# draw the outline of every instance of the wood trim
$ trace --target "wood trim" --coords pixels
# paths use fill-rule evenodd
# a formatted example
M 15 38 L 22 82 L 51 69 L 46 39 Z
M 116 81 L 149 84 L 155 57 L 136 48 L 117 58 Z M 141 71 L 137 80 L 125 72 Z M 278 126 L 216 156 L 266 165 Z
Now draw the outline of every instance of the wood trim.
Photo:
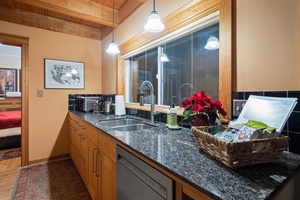
M 28 152 L 29 144 L 29 140 L 28 142 L 29 134 L 29 83 L 28 79 L 29 73 L 29 38 L 20 36 L 13 35 L 2 33 L 0 33 L 0 42 L 3 44 L 11 45 L 16 46 L 20 46 L 22 49 L 21 54 L 22 76 L 22 108 L 22 112 L 21 116 L 22 116 L 21 138 L 21 147 L 22 151 L 21 160 L 21 166 L 27 166 L 29 163 L 29 150 Z
M 104 25 L 112 27 L 113 22 L 112 21 L 112 16 L 113 8 L 99 4 L 91 1 L 79 0 L 70 0 L 66 1 L 56 0 L 14 0 L 16 2 L 42 9 L 48 10 L 65 15 L 74 17 L 90 21 Z M 118 10 L 115 10 L 115 24 L 117 27 L 119 23 L 118 16 Z
M 121 45 L 120 48 L 121 53 L 118 55 L 117 74 L 117 93 L 125 94 L 125 74 L 120 72 L 125 69 L 125 62 L 122 62 L 122 55 L 127 53 L 148 43 L 168 34 L 202 18 L 220 9 L 220 40 L 221 42 L 219 51 L 220 55 L 219 66 L 220 64 L 219 83 L 219 99 L 223 104 L 223 106 L 227 113 L 226 119 L 231 119 L 231 104 L 232 82 L 232 11 L 232 0 L 197 0 L 190 3 L 171 14 L 162 20 L 166 27 L 163 32 L 155 34 L 143 32 L 137 35 Z
M 135 49 L 145 45 L 150 42 L 160 38 L 173 32 L 177 30 L 210 14 L 218 10 L 220 6 L 220 0 L 195 0 L 179 9 L 163 19 L 162 20 L 165 26 L 164 31 L 159 33 L 148 33 L 144 31 L 127 41 L 120 46 L 120 51 L 121 51 L 120 55 L 123 55 Z
M 125 96 L 125 68 L 126 70 L 125 64 L 125 60 L 120 57 L 122 56 L 118 56 L 116 57 L 117 61 L 116 63 L 117 67 L 116 69 L 117 77 L 116 82 L 117 80 L 116 87 L 117 87 L 116 90 L 118 95 L 119 93 Z
M 101 29 L 87 26 L 70 22 L 63 20 L 45 16 L 40 14 L 30 12 L 18 9 L 12 9 L 14 10 L 7 9 L 0 5 L 0 19 L 6 21 L 13 23 L 35 27 L 58 32 L 77 36 L 90 38 L 98 40 L 102 39 L 101 38 Z
M 144 106 L 140 106 L 139 103 L 125 103 L 125 107 L 127 108 L 141 110 L 147 111 L 151 111 L 151 105 L 149 104 L 145 104 Z M 155 107 L 155 111 L 158 111 L 156 112 L 167 114 L 168 109 L 169 111 L 170 106 L 162 105 L 156 105 Z M 179 116 L 183 116 L 183 111 L 185 110 L 181 108 L 177 108 L 177 115 Z
M 40 164 L 41 163 L 54 161 L 68 159 L 70 158 L 70 154 L 62 154 L 64 155 L 60 155 L 47 158 L 40 159 L 36 160 L 30 161 L 28 165 Z

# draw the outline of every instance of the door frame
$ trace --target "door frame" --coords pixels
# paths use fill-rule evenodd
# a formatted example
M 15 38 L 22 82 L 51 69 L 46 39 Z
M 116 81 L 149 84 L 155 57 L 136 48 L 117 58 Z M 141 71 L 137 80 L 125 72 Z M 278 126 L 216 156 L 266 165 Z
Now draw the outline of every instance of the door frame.
M 22 79 L 21 82 L 22 94 L 21 101 L 22 99 L 21 108 L 21 115 L 22 119 L 21 126 L 21 149 L 22 153 L 21 158 L 21 166 L 25 166 L 29 165 L 29 83 L 28 79 L 29 75 L 29 39 L 31 38 L 26 37 L 9 34 L 3 33 L 0 32 L 0 43 L 7 45 L 17 46 L 21 47 L 21 75 Z

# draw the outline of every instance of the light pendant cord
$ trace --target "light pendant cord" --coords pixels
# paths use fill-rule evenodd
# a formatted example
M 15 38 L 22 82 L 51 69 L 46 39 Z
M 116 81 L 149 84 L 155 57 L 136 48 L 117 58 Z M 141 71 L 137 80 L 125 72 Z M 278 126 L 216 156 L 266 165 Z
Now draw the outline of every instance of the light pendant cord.
M 114 5 L 115 7 L 114 3 L 115 5 L 115 0 L 113 0 L 113 17 L 112 15 L 113 21 L 113 25 L 112 29 L 113 27 L 112 32 L 112 40 L 114 43 Z

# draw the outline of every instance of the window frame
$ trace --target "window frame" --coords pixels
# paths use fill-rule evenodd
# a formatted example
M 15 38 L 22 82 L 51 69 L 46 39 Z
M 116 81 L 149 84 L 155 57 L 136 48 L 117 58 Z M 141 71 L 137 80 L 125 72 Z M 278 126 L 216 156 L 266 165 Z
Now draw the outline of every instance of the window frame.
M 147 34 L 146 32 L 142 32 L 124 43 L 120 47 L 121 52 L 117 57 L 117 93 L 125 94 L 125 62 L 124 57 L 135 50 L 148 45 L 152 42 L 186 26 L 206 16 L 217 11 L 220 11 L 220 18 L 219 22 L 220 26 L 220 44 L 219 69 L 220 73 L 219 78 L 219 99 L 223 104 L 224 109 L 228 112 L 226 119 L 231 119 L 231 107 L 232 85 L 232 8 L 232 0 L 213 0 L 209 1 L 200 1 L 192 2 L 166 17 L 163 21 L 167 28 L 163 32 L 155 34 Z M 147 105 L 142 107 L 135 103 L 126 103 L 125 107 L 141 110 L 150 110 L 150 106 Z M 165 113 L 168 106 L 156 106 L 156 110 L 159 112 Z M 178 109 L 178 114 L 181 115 L 183 111 L 182 109 Z

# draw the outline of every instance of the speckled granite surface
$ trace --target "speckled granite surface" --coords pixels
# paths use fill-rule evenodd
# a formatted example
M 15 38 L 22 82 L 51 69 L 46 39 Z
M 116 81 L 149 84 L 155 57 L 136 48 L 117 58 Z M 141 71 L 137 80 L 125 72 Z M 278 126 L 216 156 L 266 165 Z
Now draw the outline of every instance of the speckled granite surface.
M 279 162 L 252 166 L 234 169 L 228 168 L 199 150 L 193 137 L 190 129 L 170 130 L 162 123 L 156 123 L 155 127 L 141 131 L 123 132 L 116 131 L 109 127 L 101 125 L 101 121 L 106 120 L 115 119 L 115 115 L 105 115 L 79 112 L 75 111 L 70 111 L 74 114 L 105 132 L 109 135 L 122 142 L 143 155 L 168 171 L 214 199 L 247 199 L 251 200 L 264 199 L 269 199 L 292 177 L 297 173 L 300 173 L 300 155 L 287 152 L 284 152 Z M 137 118 L 147 123 L 152 123 L 148 120 L 145 120 Z M 135 118 L 130 116 L 125 116 L 128 118 Z

